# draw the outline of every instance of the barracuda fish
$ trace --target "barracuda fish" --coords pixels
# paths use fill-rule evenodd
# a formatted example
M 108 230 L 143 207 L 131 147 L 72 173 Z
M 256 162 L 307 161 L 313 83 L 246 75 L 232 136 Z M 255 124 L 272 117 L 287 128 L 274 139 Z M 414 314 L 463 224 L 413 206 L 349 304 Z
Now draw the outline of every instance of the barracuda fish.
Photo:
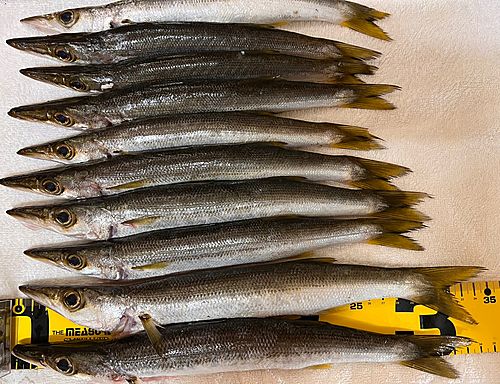
M 136 190 L 115 195 L 49 205 L 30 206 L 11 209 L 6 213 L 32 225 L 37 226 L 69 236 L 92 239 L 103 239 L 126 236 L 158 229 L 223 222 L 255 218 L 290 215 L 313 216 L 317 217 L 332 216 L 360 217 L 367 216 L 385 217 L 397 219 L 401 213 L 392 209 L 414 205 L 426 198 L 428 194 L 417 192 L 357 190 L 339 188 L 318 184 L 279 178 L 231 182 L 204 182 L 170 185 Z
M 232 0 L 223 2 L 192 0 L 185 1 L 177 0 L 167 2 L 160 0 L 123 0 L 101 6 L 97 6 L 71 9 L 49 14 L 25 18 L 20 21 L 46 32 L 94 32 L 125 25 L 133 23 L 171 21 L 197 21 L 221 23 L 238 23 L 269 24 L 276 23 L 280 25 L 288 21 L 322 21 L 341 25 L 379 39 L 390 40 L 387 34 L 373 22 L 386 18 L 389 14 L 355 3 L 342 0 L 293 0 L 283 1 L 275 0 L 249 3 L 241 0 Z
M 379 96 L 396 91 L 398 86 L 379 84 L 350 85 L 344 84 L 339 85 L 293 82 L 278 80 L 267 81 L 257 80 L 239 80 L 235 81 L 183 84 L 159 84 L 151 85 L 146 88 L 140 86 L 97 95 L 83 96 L 14 108 L 7 112 L 10 116 L 24 120 L 42 122 L 73 129 L 84 130 L 103 128 L 119 124 L 128 121 L 168 114 L 247 111 L 282 112 L 286 111 L 319 107 L 332 107 L 378 109 L 394 109 L 394 106 Z
M 451 353 L 456 348 L 470 345 L 471 339 L 455 336 L 415 335 L 384 335 L 346 328 L 322 322 L 299 320 L 249 318 L 220 320 L 192 323 L 168 325 L 159 330 L 161 356 L 156 352 L 144 332 L 120 340 L 95 344 L 16 345 L 13 350 L 14 356 L 38 366 L 49 367 L 63 375 L 101 380 L 106 379 L 115 381 L 124 380 L 131 384 L 140 384 L 140 379 L 263 369 L 299 369 L 335 363 L 371 362 L 386 363 L 391 362 L 449 378 L 457 378 L 460 374 L 441 356 Z
M 234 112 L 236 113 L 212 113 L 163 116 L 145 120 L 127 123 L 94 132 L 90 132 L 40 145 L 24 148 L 18 151 L 19 155 L 65 163 L 76 163 L 94 160 L 101 160 L 125 153 L 155 150 L 184 146 L 199 145 L 229 144 L 259 142 L 282 142 L 291 147 L 312 146 L 320 145 L 348 149 L 366 150 L 383 148 L 377 141 L 377 137 L 371 135 L 366 128 L 327 123 L 319 123 L 276 117 L 271 115 Z
M 112 240 L 65 246 L 32 249 L 25 251 L 26 255 L 76 273 L 106 279 L 139 279 L 198 269 L 213 268 L 241 264 L 271 261 L 300 255 L 304 257 L 309 256 L 314 250 L 340 244 L 365 243 L 418 251 L 424 249 L 412 239 L 401 234 L 425 227 L 421 222 L 411 221 L 372 219 L 357 219 L 343 220 L 327 218 L 269 218 L 173 229 L 153 232 Z
M 81 286 L 59 286 L 25 285 L 19 288 L 24 294 L 59 313 L 75 323 L 95 329 L 129 334 L 144 329 L 139 316 L 149 315 L 157 324 L 165 324 L 225 318 L 282 316 L 291 315 L 312 315 L 329 312 L 333 308 L 350 303 L 384 297 L 397 297 L 414 301 L 458 319 L 472 324 L 476 323 L 469 313 L 456 302 L 448 290 L 450 285 L 474 277 L 484 269 L 477 267 L 384 268 L 356 265 L 333 264 L 332 259 L 309 259 L 283 262 L 233 266 L 224 268 L 208 269 L 119 283 L 113 282 Z
M 315 60 L 285 55 L 273 54 L 238 52 L 216 52 L 191 55 L 158 58 L 146 60 L 128 60 L 117 64 L 103 65 L 44 67 L 21 69 L 21 73 L 36 80 L 82 92 L 99 92 L 147 83 L 191 81 L 200 80 L 262 79 L 279 78 L 285 80 L 324 83 L 361 83 L 354 75 L 359 74 L 372 75 L 377 68 L 360 61 L 331 59 Z
M 397 189 L 388 180 L 411 172 L 408 168 L 389 163 L 348 156 L 332 156 L 283 148 L 279 146 L 266 144 L 232 145 L 192 147 L 119 156 L 107 161 L 66 166 L 27 174 L 0 179 L 2 185 L 47 195 L 71 198 L 85 198 L 116 194 L 122 192 L 147 187 L 186 182 L 217 180 L 235 180 L 254 179 L 286 176 L 304 178 L 313 181 L 332 181 L 363 189 L 393 190 Z
M 87 64 L 100 64 L 113 63 L 132 58 L 142 58 L 201 52 L 226 51 L 238 52 L 242 51 L 271 52 L 316 59 L 339 58 L 372 59 L 380 55 L 379 52 L 332 40 L 316 38 L 300 34 L 257 25 L 204 23 L 144 23 L 134 24 L 96 33 L 81 33 L 34 37 L 18 38 L 7 40 L 7 44 L 19 50 L 51 57 L 60 61 Z

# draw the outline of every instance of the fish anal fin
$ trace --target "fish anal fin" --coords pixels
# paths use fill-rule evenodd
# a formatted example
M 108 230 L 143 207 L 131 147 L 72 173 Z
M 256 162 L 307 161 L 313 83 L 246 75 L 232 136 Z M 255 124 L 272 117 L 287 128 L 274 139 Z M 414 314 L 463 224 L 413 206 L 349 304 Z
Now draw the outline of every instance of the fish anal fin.
M 282 261 L 288 261 L 306 259 L 320 259 L 317 255 L 315 251 L 307 251 L 296 255 L 285 257 L 278 260 Z
M 141 271 L 152 271 L 166 268 L 170 263 L 166 262 L 158 262 L 156 263 L 147 264 L 145 265 L 135 266 L 131 268 L 132 270 Z
M 306 369 L 322 370 L 323 369 L 330 369 L 334 366 L 331 364 L 318 364 L 320 365 L 315 365 L 307 367 Z
M 139 318 L 150 341 L 153 347 L 157 353 L 161 356 L 163 355 L 161 348 L 162 338 L 163 338 L 156 325 L 152 317 L 148 314 L 144 314 L 139 316 Z
M 154 223 L 160 219 L 160 217 L 158 216 L 151 216 L 149 217 L 144 217 L 133 219 L 126 221 L 122 222 L 122 225 L 134 227 L 138 227 L 150 225 Z
M 118 185 L 107 188 L 110 190 L 114 190 L 119 191 L 125 190 L 136 189 L 144 187 L 148 184 L 148 180 L 138 180 Z
M 383 40 L 388 41 L 392 40 L 385 31 L 373 22 L 374 21 L 355 18 L 341 22 L 341 26 L 346 27 L 369 36 Z
M 375 245 L 379 245 L 389 247 L 409 250 L 422 251 L 425 249 L 413 239 L 403 235 L 395 233 L 385 233 L 378 236 L 367 241 L 368 244 Z
M 352 187 L 363 189 L 378 190 L 399 190 L 399 188 L 394 185 L 390 181 L 383 179 L 365 179 L 363 180 L 348 181 L 347 184 Z

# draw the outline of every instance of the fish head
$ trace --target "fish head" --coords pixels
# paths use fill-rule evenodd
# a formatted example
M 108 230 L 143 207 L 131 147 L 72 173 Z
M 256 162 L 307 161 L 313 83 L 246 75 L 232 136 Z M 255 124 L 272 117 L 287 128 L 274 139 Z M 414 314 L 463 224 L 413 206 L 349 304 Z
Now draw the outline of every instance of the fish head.
M 125 278 L 124 268 L 121 264 L 120 260 L 115 259 L 111 254 L 111 244 L 103 242 L 64 247 L 42 248 L 35 248 L 27 250 L 24 253 L 34 259 L 54 265 L 66 270 L 84 275 L 106 279 L 115 280 Z
M 47 56 L 65 63 L 93 63 L 102 51 L 102 39 L 92 34 L 61 34 L 59 35 L 41 36 L 31 37 L 15 38 L 7 40 L 6 43 L 12 47 L 22 51 L 38 55 Z
M 103 349 L 98 343 L 90 344 L 71 343 L 70 345 L 63 344 L 59 345 L 41 345 L 37 344 L 31 345 L 24 345 L 18 344 L 13 348 L 12 353 L 20 359 L 38 366 L 50 368 L 66 376 L 87 379 L 91 378 L 94 379 L 98 377 L 111 379 L 115 376 L 112 370 L 107 367 L 106 363 L 106 355 Z
M 55 196 L 59 196 L 64 195 L 66 189 L 64 180 L 64 176 L 59 176 L 57 172 L 49 171 L 42 171 L 24 175 L 14 176 L 0 179 L 0 184 L 12 188 L 30 191 L 46 195 Z
M 100 142 L 97 134 L 90 133 L 80 135 L 39 145 L 22 148 L 17 153 L 23 156 L 45 160 L 49 160 L 67 164 L 91 161 L 105 159 L 111 156 L 106 147 Z
M 9 116 L 19 119 L 29 121 L 41 122 L 50 124 L 65 128 L 80 130 L 103 128 L 112 124 L 104 115 L 98 113 L 94 104 L 94 96 L 83 96 L 42 103 L 23 106 L 13 108 L 8 112 Z
M 112 16 L 108 9 L 100 7 L 83 7 L 81 8 L 68 9 L 61 11 L 55 12 L 48 14 L 34 16 L 25 18 L 20 21 L 23 23 L 29 25 L 42 32 L 48 33 L 83 32 L 98 31 L 110 28 L 113 20 Z
M 30 227 L 41 228 L 49 230 L 68 236 L 89 239 L 107 239 L 111 236 L 113 229 L 113 218 L 110 212 L 92 199 L 80 201 L 75 201 L 53 205 L 28 206 L 10 209 L 7 214 L 19 220 Z
M 100 92 L 113 87 L 113 77 L 111 71 L 106 70 L 96 66 L 60 66 L 58 67 L 41 67 L 21 69 L 20 72 L 26 76 L 36 80 L 66 88 L 69 88 L 79 92 Z
M 100 331 L 112 331 L 119 330 L 123 322 L 122 319 L 126 315 L 129 304 L 120 295 L 120 286 L 105 285 L 83 286 L 55 286 L 25 285 L 18 287 L 20 291 L 30 298 L 60 314 L 76 324 Z

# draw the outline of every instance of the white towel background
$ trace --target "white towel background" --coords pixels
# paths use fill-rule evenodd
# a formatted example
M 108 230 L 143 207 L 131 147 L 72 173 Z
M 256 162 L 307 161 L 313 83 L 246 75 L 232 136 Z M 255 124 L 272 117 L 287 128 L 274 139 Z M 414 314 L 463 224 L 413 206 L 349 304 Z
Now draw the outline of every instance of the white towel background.
M 401 85 L 403 90 L 387 97 L 399 107 L 394 111 L 376 111 L 323 109 L 290 115 L 319 121 L 323 120 L 369 127 L 374 134 L 385 139 L 386 150 L 357 154 L 410 166 L 415 172 L 397 182 L 401 188 L 429 192 L 435 197 L 420 207 L 433 218 L 429 228 L 414 235 L 427 249 L 423 252 L 407 252 L 372 246 L 353 246 L 328 250 L 343 262 L 398 266 L 450 265 L 473 264 L 490 268 L 484 277 L 500 279 L 500 197 L 500 79 L 500 2 L 496 0 L 455 0 L 373 1 L 364 0 L 365 4 L 392 13 L 391 17 L 379 24 L 395 39 L 389 44 L 337 26 L 319 23 L 299 23 L 289 28 L 316 36 L 331 38 L 380 50 L 384 54 L 376 63 L 381 69 L 369 81 Z M 18 73 L 19 68 L 40 65 L 54 65 L 53 61 L 16 51 L 5 44 L 4 39 L 37 34 L 32 29 L 19 23 L 20 18 L 72 7 L 102 3 L 98 1 L 18 1 L 0 1 L 0 151 L 1 177 L 51 166 L 48 162 L 24 158 L 15 154 L 19 148 L 71 134 L 63 129 L 11 119 L 6 113 L 11 107 L 68 96 L 70 92 L 27 79 Z M 44 231 L 31 231 L 3 213 L 8 208 L 44 198 L 2 187 L 0 191 L 0 297 L 19 297 L 17 286 L 35 279 L 71 276 L 56 268 L 31 261 L 21 252 L 29 247 L 63 241 L 64 237 Z M 446 383 L 450 381 L 393 364 L 336 365 L 331 370 L 307 370 L 292 372 L 272 371 L 217 375 L 204 378 L 175 378 L 165 381 L 175 383 L 248 383 L 319 384 L 372 382 L 377 383 Z M 462 378 L 455 383 L 500 383 L 500 353 L 450 357 L 450 361 L 462 372 Z M 77 382 L 46 370 L 34 372 L 18 372 L 0 380 L 1 383 L 50 383 Z

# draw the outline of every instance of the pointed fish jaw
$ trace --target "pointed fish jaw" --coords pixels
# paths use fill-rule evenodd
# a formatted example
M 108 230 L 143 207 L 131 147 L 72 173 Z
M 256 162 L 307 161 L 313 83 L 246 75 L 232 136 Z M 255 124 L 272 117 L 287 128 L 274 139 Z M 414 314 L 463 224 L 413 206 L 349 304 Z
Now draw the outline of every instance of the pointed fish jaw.
M 50 212 L 48 208 L 42 207 L 21 207 L 15 208 L 6 211 L 7 214 L 19 220 L 24 224 L 31 228 L 46 228 L 50 229 L 49 223 L 50 219 Z
M 45 359 L 44 357 L 47 353 L 47 349 L 50 347 L 46 347 L 38 345 L 24 345 L 18 344 L 13 348 L 12 353 L 18 358 L 22 360 L 38 366 L 46 366 Z
M 54 249 L 35 248 L 29 249 L 24 251 L 24 254 L 36 260 L 44 262 L 48 264 L 60 266 L 63 256 L 62 252 Z
M 17 154 L 22 156 L 39 159 L 46 160 L 52 160 L 56 157 L 53 152 L 52 146 L 47 144 L 48 145 L 41 145 L 23 148 L 17 151 Z
M 12 47 L 19 50 L 29 52 L 34 54 L 43 55 L 51 55 L 51 45 L 46 37 L 29 37 L 25 38 L 16 38 L 7 40 L 6 43 Z
M 59 299 L 62 288 L 56 287 L 47 287 L 32 285 L 21 285 L 18 289 L 24 294 L 30 298 L 43 305 L 50 308 L 57 308 L 59 305 Z
M 64 32 L 66 28 L 57 22 L 55 14 L 45 14 L 43 15 L 33 16 L 21 19 L 20 22 L 28 25 L 39 31 L 46 33 Z
M 0 185 L 2 185 L 11 188 L 30 191 L 37 192 L 38 190 L 38 182 L 36 177 L 24 176 L 13 176 L 1 179 L 0 180 Z
M 32 79 L 46 83 L 62 86 L 62 81 L 60 75 L 56 69 L 50 68 L 38 67 L 40 68 L 30 68 L 20 69 L 20 73 Z
M 33 105 L 29 106 L 24 106 L 12 108 L 8 113 L 9 116 L 22 120 L 31 121 L 46 122 L 50 122 L 50 114 L 48 110 L 40 105 Z

